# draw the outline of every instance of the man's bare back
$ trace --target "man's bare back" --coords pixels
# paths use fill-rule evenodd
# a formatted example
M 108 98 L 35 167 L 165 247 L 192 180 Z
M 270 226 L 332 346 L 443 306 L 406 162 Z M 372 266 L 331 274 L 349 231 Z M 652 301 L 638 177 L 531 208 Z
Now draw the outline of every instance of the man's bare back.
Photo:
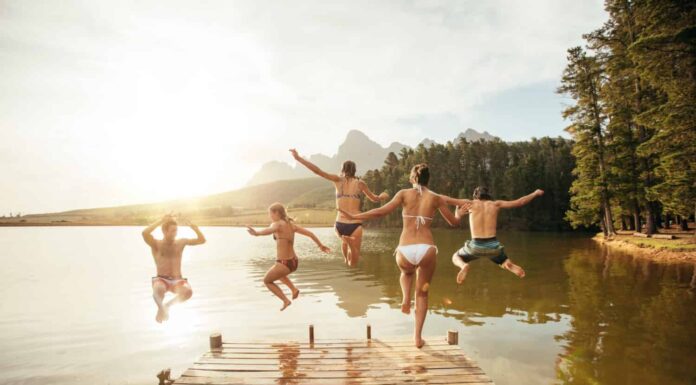
M 464 246 L 455 252 L 452 258 L 453 263 L 460 268 L 456 281 L 461 284 L 465 279 L 469 269 L 469 263 L 481 257 L 486 257 L 503 268 L 510 271 L 520 277 L 524 277 L 525 273 L 523 269 L 512 262 L 505 253 L 503 245 L 497 239 L 497 219 L 500 209 L 514 208 L 521 207 L 529 203 L 536 197 L 543 195 L 543 190 L 537 190 L 530 194 L 513 201 L 499 200 L 493 200 L 485 187 L 478 187 L 474 193 L 474 200 L 459 200 L 451 199 L 450 203 L 461 204 L 469 207 L 457 210 L 456 217 L 469 213 L 470 219 L 471 240 L 466 242 Z

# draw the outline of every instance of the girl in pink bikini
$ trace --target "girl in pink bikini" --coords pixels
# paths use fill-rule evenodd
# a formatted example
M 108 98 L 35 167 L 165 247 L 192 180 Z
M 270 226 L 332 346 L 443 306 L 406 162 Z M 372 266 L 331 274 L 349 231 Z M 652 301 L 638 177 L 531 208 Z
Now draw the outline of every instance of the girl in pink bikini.
M 312 239 L 322 251 L 326 253 L 330 252 L 329 248 L 321 243 L 314 233 L 302 227 L 295 224 L 293 218 L 289 217 L 284 206 L 280 203 L 274 203 L 269 208 L 269 216 L 272 221 L 269 227 L 258 231 L 247 225 L 247 230 L 252 236 L 270 235 L 272 234 L 277 246 L 277 256 L 276 263 L 269 269 L 264 277 L 264 283 L 271 292 L 283 301 L 282 311 L 292 303 L 275 282 L 279 280 L 287 286 L 292 292 L 292 299 L 296 299 L 299 295 L 300 291 L 293 284 L 288 277 L 290 273 L 294 272 L 298 267 L 298 259 L 294 249 L 294 237 L 296 232 Z

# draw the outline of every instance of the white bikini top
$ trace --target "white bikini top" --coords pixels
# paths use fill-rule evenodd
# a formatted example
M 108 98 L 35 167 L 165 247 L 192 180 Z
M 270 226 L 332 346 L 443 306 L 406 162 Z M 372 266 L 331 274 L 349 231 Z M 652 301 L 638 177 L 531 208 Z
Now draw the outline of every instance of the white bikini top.
M 416 220 L 416 229 L 418 230 L 421 225 L 425 225 L 426 221 L 428 220 L 432 221 L 433 219 L 434 218 L 418 215 L 408 215 L 402 212 L 402 217 L 405 218 L 415 218 Z M 413 188 L 417 190 L 418 194 L 422 196 L 422 186 L 418 184 L 415 184 Z
M 416 220 L 416 229 L 418 230 L 421 225 L 425 225 L 426 221 L 428 220 L 432 221 L 433 219 L 434 218 L 424 216 L 416 215 L 408 215 L 404 213 L 402 213 L 402 217 L 405 218 L 415 218 Z

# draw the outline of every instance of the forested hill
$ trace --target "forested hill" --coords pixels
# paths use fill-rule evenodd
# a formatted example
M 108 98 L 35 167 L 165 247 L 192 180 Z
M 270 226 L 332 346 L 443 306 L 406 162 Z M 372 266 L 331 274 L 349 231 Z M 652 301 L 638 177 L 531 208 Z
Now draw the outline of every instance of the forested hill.
M 696 2 L 667 0 L 641 1 L 606 0 L 605 8 L 610 18 L 605 24 L 583 36 L 587 46 L 568 49 L 568 62 L 558 90 L 575 100 L 562 114 L 572 122 L 567 130 L 576 142 L 573 152 L 577 163 L 568 218 L 574 226 L 601 225 L 606 236 L 614 235 L 619 226 L 626 230 L 643 231 L 651 235 L 665 222 L 675 218 L 685 232 L 688 228 L 686 220 L 696 212 Z
M 363 178 L 374 191 L 380 192 L 386 189 L 392 195 L 400 189 L 409 187 L 408 178 L 411 167 L 419 163 L 427 163 L 431 171 L 430 187 L 433 191 L 455 197 L 470 198 L 476 186 L 481 185 L 488 186 L 496 199 L 515 199 L 539 188 L 545 190 L 545 195 L 523 208 L 505 210 L 498 219 L 501 227 L 536 230 L 561 230 L 570 228 L 563 216 L 569 207 L 569 189 L 573 180 L 572 171 L 575 165 L 571 151 L 573 142 L 567 139 L 546 137 L 523 142 L 507 143 L 500 140 L 471 142 L 464 140 L 426 147 L 421 145 L 414 149 L 404 149 L 398 154 L 390 153 L 381 169 L 368 171 Z M 400 213 L 394 213 L 381 221 L 379 225 L 388 226 L 399 225 L 401 221 Z M 377 206 L 367 201 L 363 208 L 368 209 Z M 436 224 L 443 224 L 442 218 L 437 218 Z

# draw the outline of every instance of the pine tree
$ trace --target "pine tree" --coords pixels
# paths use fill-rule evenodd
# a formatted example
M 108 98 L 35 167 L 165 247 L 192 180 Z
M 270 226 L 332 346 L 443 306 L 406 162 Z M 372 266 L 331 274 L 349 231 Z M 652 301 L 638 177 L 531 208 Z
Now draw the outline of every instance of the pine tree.
M 590 56 L 580 47 L 575 47 L 568 50 L 568 64 L 564 72 L 558 92 L 570 95 L 575 101 L 575 105 L 566 108 L 563 112 L 564 118 L 569 118 L 572 123 L 566 130 L 574 137 L 573 154 L 576 158 L 576 166 L 573 172 L 577 178 L 573 183 L 571 189 L 572 196 L 570 203 L 571 207 L 566 216 L 573 226 L 594 224 L 599 221 L 605 236 L 615 235 L 611 205 L 608 164 L 605 142 L 605 127 L 606 117 L 600 96 L 604 72 L 600 62 L 595 56 Z

